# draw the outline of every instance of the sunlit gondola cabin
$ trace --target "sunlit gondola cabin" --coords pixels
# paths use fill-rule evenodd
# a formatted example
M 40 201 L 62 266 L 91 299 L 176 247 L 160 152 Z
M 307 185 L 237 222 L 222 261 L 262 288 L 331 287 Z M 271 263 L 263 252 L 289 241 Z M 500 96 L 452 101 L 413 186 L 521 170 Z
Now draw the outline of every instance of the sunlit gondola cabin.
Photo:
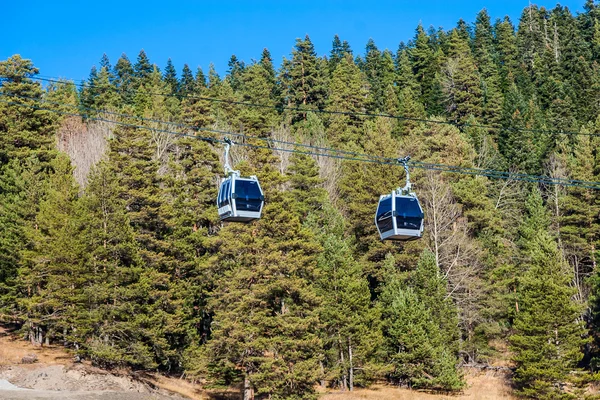
M 260 218 L 264 202 L 264 196 L 258 180 L 255 175 L 247 178 L 242 178 L 233 174 L 228 177 L 223 179 L 219 190 L 217 202 L 219 216 L 222 221 L 231 222 L 250 222 Z
M 412 193 L 408 194 L 400 194 L 395 191 L 390 195 L 381 195 L 375 218 L 375 221 L 381 240 L 389 240 L 406 241 L 415 240 L 421 238 L 423 233 L 423 224 L 424 216 L 423 211 L 416 195 Z

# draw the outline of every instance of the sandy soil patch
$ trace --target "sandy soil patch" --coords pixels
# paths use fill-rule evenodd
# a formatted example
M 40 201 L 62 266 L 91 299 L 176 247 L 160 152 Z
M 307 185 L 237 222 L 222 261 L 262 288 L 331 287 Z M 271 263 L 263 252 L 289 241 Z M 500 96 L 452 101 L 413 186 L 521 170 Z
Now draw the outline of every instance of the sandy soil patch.
M 357 389 L 351 393 L 329 392 L 325 393 L 320 400 L 362 400 L 366 399 L 373 400 L 501 400 L 516 400 L 511 391 L 506 374 L 492 371 L 486 372 L 471 371 L 467 373 L 466 378 L 468 385 L 463 393 L 447 395 L 441 394 L 434 394 L 383 385 L 376 385 L 368 389 Z

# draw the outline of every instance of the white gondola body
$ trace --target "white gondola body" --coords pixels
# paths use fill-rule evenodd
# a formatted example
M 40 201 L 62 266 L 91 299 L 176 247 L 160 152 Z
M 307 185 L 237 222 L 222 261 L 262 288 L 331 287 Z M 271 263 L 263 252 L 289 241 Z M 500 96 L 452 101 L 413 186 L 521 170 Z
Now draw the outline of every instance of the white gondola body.
M 422 238 L 424 225 L 423 220 L 424 216 L 423 211 L 417 197 L 414 193 L 406 194 L 400 194 L 395 191 L 390 194 L 381 196 L 379 202 L 377 211 L 375 217 L 375 221 L 381 240 L 387 240 L 408 241 Z
M 244 178 L 232 174 L 229 177 L 222 179 L 217 200 L 218 212 L 221 221 L 232 222 L 250 222 L 257 219 L 260 219 L 264 203 L 264 196 L 258 180 L 256 176 Z

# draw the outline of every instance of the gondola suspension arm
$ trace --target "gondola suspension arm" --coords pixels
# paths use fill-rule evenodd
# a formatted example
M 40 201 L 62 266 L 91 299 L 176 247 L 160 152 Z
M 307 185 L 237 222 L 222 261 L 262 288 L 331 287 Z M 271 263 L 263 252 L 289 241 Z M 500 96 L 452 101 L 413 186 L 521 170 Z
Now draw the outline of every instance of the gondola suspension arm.
M 234 145 L 235 144 L 230 138 L 226 137 L 225 136 L 224 141 L 225 141 L 224 168 L 225 175 L 228 176 L 235 175 L 237 178 L 240 174 L 240 172 L 231 168 L 231 165 L 229 161 L 229 157 L 230 147 Z
M 397 190 L 397 194 L 401 195 L 406 194 L 410 194 L 412 191 L 412 185 L 410 181 L 408 162 L 410 160 L 410 156 L 406 155 L 408 156 L 406 156 L 402 158 L 398 158 L 398 162 L 403 165 L 405 171 L 406 177 L 406 183 L 404 187 L 402 188 L 398 188 Z

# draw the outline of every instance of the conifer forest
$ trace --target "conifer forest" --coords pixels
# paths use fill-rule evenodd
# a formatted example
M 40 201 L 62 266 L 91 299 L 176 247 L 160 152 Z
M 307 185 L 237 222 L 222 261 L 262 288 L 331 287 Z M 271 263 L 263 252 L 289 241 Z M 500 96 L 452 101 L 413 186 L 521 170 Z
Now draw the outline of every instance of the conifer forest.
M 290 41 L 290 54 L 277 63 L 267 49 L 248 62 L 231 55 L 227 73 L 220 77 L 213 66 L 177 70 L 171 60 L 159 69 L 144 51 L 112 60 L 103 55 L 84 82 L 46 76 L 29 59 L 16 55 L 0 62 L 0 322 L 17 326 L 22 338 L 38 344 L 59 344 L 101 367 L 160 371 L 222 387 L 241 385 L 246 399 L 316 399 L 319 384 L 347 391 L 381 382 L 431 391 L 457 392 L 464 388 L 463 366 L 508 366 L 515 393 L 526 398 L 561 399 L 593 397 L 585 390 L 600 380 L 600 152 L 600 5 L 588 0 L 580 14 L 559 5 L 550 10 L 530 4 L 517 20 L 491 18 L 485 10 L 442 30 L 417 25 L 414 36 L 394 50 L 381 50 L 372 39 L 364 47 L 335 36 L 329 51 L 318 55 L 309 36 Z M 374 220 L 379 197 L 405 185 L 405 171 L 396 160 L 410 154 L 410 177 L 424 211 L 424 237 L 411 242 L 381 241 Z M 262 218 L 251 223 L 220 222 L 216 202 L 224 164 L 224 138 L 232 140 L 230 164 L 244 176 L 256 175 L 265 194 Z

